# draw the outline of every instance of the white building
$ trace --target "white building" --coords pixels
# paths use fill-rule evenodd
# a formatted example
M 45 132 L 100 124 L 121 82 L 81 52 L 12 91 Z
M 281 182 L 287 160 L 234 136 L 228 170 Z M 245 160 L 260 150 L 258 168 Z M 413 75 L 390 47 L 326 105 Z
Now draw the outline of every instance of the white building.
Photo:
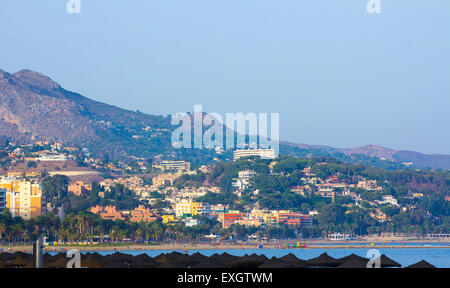
M 274 149 L 238 149 L 233 152 L 233 160 L 235 161 L 243 157 L 258 156 L 263 159 L 275 159 L 277 156 Z
M 390 204 L 394 206 L 399 206 L 397 199 L 395 198 L 391 195 L 384 195 L 383 197 L 382 195 L 382 200 L 380 201 L 376 201 L 380 204 Z
M 238 172 L 239 177 L 233 181 L 232 186 L 239 190 L 245 190 L 249 184 L 249 181 L 252 176 L 256 175 L 256 172 L 252 170 L 244 170 Z

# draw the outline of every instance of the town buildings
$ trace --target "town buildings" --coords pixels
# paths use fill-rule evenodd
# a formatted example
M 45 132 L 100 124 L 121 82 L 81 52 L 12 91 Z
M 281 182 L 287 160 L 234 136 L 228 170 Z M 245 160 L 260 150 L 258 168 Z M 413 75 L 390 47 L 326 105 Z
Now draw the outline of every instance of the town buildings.
M 39 184 L 34 184 L 28 181 L 17 181 L 13 179 L 2 179 L 0 182 L 0 188 L 6 189 L 6 208 L 10 209 L 13 216 L 19 216 L 26 220 L 40 216 L 42 211 L 41 203 L 42 201 L 42 191 Z
M 243 157 L 258 156 L 263 159 L 274 159 L 276 158 L 276 154 L 274 149 L 238 149 L 233 152 L 233 160 L 235 161 Z
M 104 207 L 99 206 L 91 207 L 90 211 L 95 214 L 98 214 L 102 219 L 109 220 L 115 220 L 119 219 L 124 220 L 125 218 L 122 212 L 118 211 L 116 207 L 111 205 Z
M 82 181 L 77 181 L 72 184 L 68 186 L 68 192 L 73 194 L 77 196 L 80 196 L 84 194 L 92 191 L 92 184 L 87 184 Z
M 5 209 L 7 204 L 6 195 L 6 189 L 2 188 L 0 188 L 0 209 Z
M 190 171 L 190 163 L 185 161 L 160 161 L 162 162 L 158 165 L 154 165 L 155 168 L 158 168 L 164 170 L 162 171 L 170 170 L 183 171 L 185 172 Z
M 211 212 L 210 209 L 209 205 L 205 203 L 195 202 L 179 202 L 181 203 L 176 203 L 174 208 L 176 217 L 180 218 L 184 216 L 184 215 L 193 216 L 197 215 L 202 216 L 209 216 Z
M 364 181 L 359 181 L 357 184 L 357 188 L 358 188 L 370 191 L 381 191 L 382 189 L 383 188 L 377 185 L 376 180 L 362 180 Z
M 140 222 L 151 222 L 157 220 L 157 215 L 156 215 L 149 209 L 141 205 L 130 212 L 130 221 L 133 222 L 139 223 Z
M 238 178 L 234 179 L 233 184 L 232 182 L 233 187 L 241 191 L 245 190 L 248 186 L 250 183 L 250 178 L 257 174 L 254 172 L 256 171 L 248 170 L 238 171 Z

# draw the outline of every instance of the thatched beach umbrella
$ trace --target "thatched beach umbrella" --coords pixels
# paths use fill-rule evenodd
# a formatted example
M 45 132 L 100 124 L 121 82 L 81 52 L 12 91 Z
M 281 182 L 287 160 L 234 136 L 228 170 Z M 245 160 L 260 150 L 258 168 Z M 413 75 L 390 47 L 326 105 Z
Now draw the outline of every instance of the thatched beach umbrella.
M 245 254 L 243 257 L 233 260 L 225 262 L 226 265 L 231 268 L 256 268 L 268 260 L 268 258 L 262 255 L 258 255 L 254 254 L 250 255 Z
M 317 268 L 324 267 L 336 267 L 342 264 L 339 260 L 334 258 L 330 256 L 326 253 L 324 253 L 319 256 L 315 258 L 310 259 L 306 261 L 308 263 L 309 267 L 319 267 Z
M 133 257 L 133 258 L 130 264 L 130 268 L 155 268 L 155 267 L 160 264 L 156 262 L 151 257 L 144 253 L 139 255 Z
M 101 268 L 107 264 L 106 259 L 101 254 L 97 253 L 89 253 L 81 256 L 81 267 L 94 268 Z
M 210 257 L 205 256 L 198 252 L 195 253 L 191 255 L 191 260 L 192 262 L 196 262 L 198 263 L 211 261 Z
M 133 261 L 152 261 L 154 262 L 152 257 L 151 257 L 147 254 L 146 253 L 142 253 L 142 254 L 137 255 L 133 257 Z
M 397 267 L 401 267 L 401 264 L 391 259 L 385 255 L 384 254 L 380 256 L 381 260 L 381 266 L 382 268 Z
M 367 268 L 367 260 L 365 261 L 363 261 L 359 259 L 354 258 L 346 261 L 342 264 L 336 267 L 337 268 Z
M 220 255 L 216 253 L 209 257 L 212 261 L 213 260 L 224 263 L 227 262 L 235 260 L 239 258 L 239 257 L 229 254 L 225 252 Z
M 292 265 L 289 263 L 276 258 L 277 257 L 273 257 L 260 265 L 259 264 L 258 268 L 292 268 Z
M 128 264 L 124 262 L 119 260 L 114 260 L 106 263 L 102 268 L 129 268 L 129 266 Z
M 291 268 L 306 268 L 310 265 L 307 262 L 307 261 L 297 258 L 294 254 L 291 253 L 279 258 L 279 260 L 283 261 L 284 262 L 289 263 Z
M 228 267 L 224 264 L 220 262 L 213 260 L 209 261 L 204 261 L 192 266 L 192 268 L 226 268 Z
M 279 258 L 279 260 L 286 262 L 297 262 L 302 259 L 297 258 L 294 254 L 290 253 L 284 256 Z
M 167 254 L 163 253 L 155 257 L 153 260 L 158 263 L 162 263 L 171 262 L 175 260 L 181 256 L 182 256 L 186 255 L 175 251 L 174 252 L 168 253 Z
M 435 266 L 431 264 L 424 260 L 422 260 L 418 262 L 409 266 L 405 267 L 406 268 L 436 268 Z
M 155 267 L 158 268 L 171 268 L 178 269 L 187 268 L 187 266 L 182 264 L 182 263 L 165 262 L 165 263 L 160 264 Z
M 368 259 L 355 254 L 352 254 L 345 257 L 339 258 L 338 260 L 343 263 L 345 263 L 349 261 L 354 260 L 367 263 L 370 260 Z
M 14 254 L 12 259 L 8 260 L 6 260 L 6 264 L 5 267 L 10 268 L 33 268 L 33 261 L 32 256 L 33 255 L 20 252 Z

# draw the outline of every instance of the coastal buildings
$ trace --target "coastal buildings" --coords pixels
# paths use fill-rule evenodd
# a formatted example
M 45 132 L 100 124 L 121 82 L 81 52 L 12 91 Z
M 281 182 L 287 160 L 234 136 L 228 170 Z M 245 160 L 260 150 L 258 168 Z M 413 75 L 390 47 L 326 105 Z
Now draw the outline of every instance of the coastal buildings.
M 265 159 L 274 159 L 276 158 L 276 154 L 274 149 L 238 149 L 233 152 L 233 160 L 235 161 L 243 157 L 259 156 L 260 158 Z
M 183 171 L 185 172 L 190 171 L 190 163 L 185 161 L 160 161 L 162 162 L 158 165 L 154 165 L 155 168 L 158 168 L 164 170 L 162 171 L 170 170 Z
M 174 208 L 176 217 L 180 218 L 181 217 L 185 215 L 193 216 L 197 215 L 206 216 L 210 215 L 211 211 L 209 205 L 205 203 L 195 202 L 179 202 L 181 203 L 176 203 Z
M 157 216 L 149 209 L 141 205 L 130 212 L 130 221 L 133 222 L 139 223 L 140 222 L 152 222 L 157 220 Z
M 87 184 L 82 181 L 77 181 L 72 184 L 68 186 L 68 192 L 73 194 L 77 196 L 80 196 L 91 191 L 92 191 L 92 184 Z
M 377 186 L 376 180 L 362 180 L 364 181 L 359 181 L 357 184 L 357 188 L 358 188 L 370 191 L 381 191 L 383 187 Z
M 5 209 L 7 204 L 6 197 L 6 189 L 2 188 L 0 188 L 0 209 Z
M 225 229 L 229 227 L 245 217 L 245 215 L 246 214 L 235 211 L 233 212 L 220 214 L 219 216 L 219 220 L 222 224 L 222 228 Z
M 90 211 L 95 214 L 98 214 L 102 219 L 109 220 L 115 220 L 119 219 L 124 220 L 125 218 L 121 212 L 117 210 L 118 209 L 114 206 L 109 206 L 103 207 L 99 206 L 91 207 Z
M 299 213 L 295 213 L 286 210 L 272 211 L 255 209 L 248 213 L 243 213 L 239 211 L 228 211 L 227 213 L 223 213 L 219 214 L 218 220 L 222 223 L 222 228 L 225 229 L 230 227 L 231 225 L 236 224 L 247 226 L 251 226 L 258 227 L 263 225 L 268 226 L 278 225 L 282 224 L 289 225 L 298 225 L 302 227 L 311 227 L 313 224 L 313 219 L 311 215 L 304 215 Z
M 180 177 L 180 174 L 174 173 L 162 173 L 164 174 L 159 174 L 152 178 L 152 188 L 156 189 L 163 186 L 168 185 L 172 185 L 175 180 L 179 177 Z
M 238 178 L 234 179 L 232 186 L 237 189 L 243 191 L 241 190 L 245 190 L 248 186 L 250 182 L 249 181 L 252 176 L 256 175 L 255 171 L 249 170 L 238 171 Z
M 313 224 L 313 220 L 311 216 L 309 215 L 303 215 L 299 213 L 294 213 L 287 211 L 280 211 L 277 213 L 277 217 L 278 223 L 282 224 L 291 225 L 299 225 L 302 227 L 311 227 Z
M 3 179 L 0 183 L 0 188 L 6 189 L 6 208 L 10 209 L 13 216 L 19 216 L 26 220 L 40 216 L 42 211 L 41 203 L 42 199 L 42 191 L 39 184 L 34 184 L 28 181 L 17 181 L 5 180 Z

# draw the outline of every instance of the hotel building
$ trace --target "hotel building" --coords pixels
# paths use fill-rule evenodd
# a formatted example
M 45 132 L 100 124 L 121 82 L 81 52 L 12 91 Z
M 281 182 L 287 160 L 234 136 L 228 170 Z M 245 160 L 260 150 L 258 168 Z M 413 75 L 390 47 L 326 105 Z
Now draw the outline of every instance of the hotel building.
M 13 216 L 19 216 L 26 220 L 40 216 L 42 211 L 42 191 L 40 188 L 39 184 L 33 184 L 27 181 L 20 182 L 12 181 L 0 181 L 0 188 L 6 189 L 6 208 L 10 209 Z
M 274 159 L 276 158 L 276 154 L 274 149 L 238 149 L 233 152 L 233 160 L 235 161 L 243 157 L 259 156 L 260 158 L 265 159 Z

